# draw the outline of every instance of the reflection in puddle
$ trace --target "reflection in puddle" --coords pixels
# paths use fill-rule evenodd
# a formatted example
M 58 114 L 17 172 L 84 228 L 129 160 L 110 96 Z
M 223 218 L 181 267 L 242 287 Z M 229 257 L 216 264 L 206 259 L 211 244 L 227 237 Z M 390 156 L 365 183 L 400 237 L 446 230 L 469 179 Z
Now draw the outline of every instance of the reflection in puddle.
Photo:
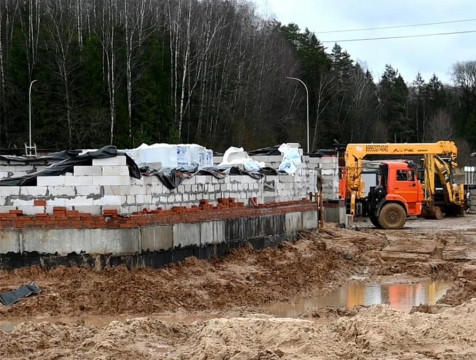
M 454 285 L 450 282 L 439 281 L 435 282 L 425 282 L 414 284 L 368 284 L 361 281 L 351 281 L 344 286 L 332 292 L 325 296 L 314 298 L 297 297 L 289 302 L 273 304 L 267 308 L 269 312 L 279 317 L 288 317 L 295 318 L 307 311 L 318 307 L 345 308 L 351 308 L 362 305 L 367 306 L 377 304 L 387 304 L 394 309 L 409 312 L 413 306 L 423 304 L 433 305 Z M 0 331 L 12 332 L 17 324 L 29 321 L 38 323 L 43 322 L 72 324 L 77 323 L 89 327 L 104 327 L 114 320 L 125 321 L 129 316 L 91 316 L 69 317 L 24 318 L 0 320 Z M 173 322 L 190 322 L 198 320 L 206 320 L 214 316 L 199 316 L 187 314 L 169 314 L 153 318 Z
M 409 312 L 413 306 L 424 304 L 433 305 L 445 294 L 448 289 L 452 287 L 452 283 L 443 281 L 429 282 L 425 282 L 414 284 L 368 284 L 358 281 L 352 281 L 340 288 L 322 297 L 312 298 L 297 297 L 289 302 L 272 304 L 268 309 L 273 314 L 280 317 L 297 317 L 310 309 L 318 307 L 345 308 L 350 309 L 357 306 L 367 306 L 379 304 L 387 304 L 392 308 L 400 311 Z

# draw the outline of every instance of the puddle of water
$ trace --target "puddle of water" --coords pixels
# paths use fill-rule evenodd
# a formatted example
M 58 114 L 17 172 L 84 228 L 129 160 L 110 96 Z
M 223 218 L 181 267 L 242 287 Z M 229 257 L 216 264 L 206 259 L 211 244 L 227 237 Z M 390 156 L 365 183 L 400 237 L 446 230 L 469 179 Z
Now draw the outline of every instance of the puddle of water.
M 354 280 L 325 296 L 313 298 L 296 297 L 289 302 L 273 304 L 267 308 L 269 312 L 279 317 L 296 318 L 307 310 L 319 307 L 344 308 L 352 308 L 356 306 L 367 306 L 377 304 L 387 304 L 394 309 L 409 312 L 413 306 L 423 304 L 433 305 L 454 285 L 450 282 L 439 281 L 435 282 L 425 282 L 414 284 L 403 283 L 381 284 L 370 284 Z M 78 322 L 88 327 L 104 327 L 114 320 L 123 321 L 131 317 L 125 316 L 83 316 L 79 317 L 57 317 L 35 318 L 20 318 L 4 320 L 0 320 L 0 331 L 12 332 L 17 324 L 28 321 L 35 322 L 65 323 L 70 324 Z M 154 316 L 154 318 L 171 322 L 180 321 L 191 322 L 197 320 L 205 320 L 214 316 L 207 316 L 168 314 L 170 315 Z
M 431 281 L 413 284 L 369 284 L 358 281 L 351 281 L 342 287 L 322 297 L 306 298 L 302 296 L 296 297 L 289 302 L 273 304 L 267 309 L 273 314 L 279 317 L 288 317 L 295 318 L 302 314 L 307 310 L 319 307 L 344 308 L 350 309 L 357 306 L 367 306 L 381 304 L 387 304 L 392 308 L 400 311 L 409 312 L 413 306 L 423 304 L 434 305 L 445 294 L 448 289 L 452 287 L 452 283 L 443 281 L 429 282 Z

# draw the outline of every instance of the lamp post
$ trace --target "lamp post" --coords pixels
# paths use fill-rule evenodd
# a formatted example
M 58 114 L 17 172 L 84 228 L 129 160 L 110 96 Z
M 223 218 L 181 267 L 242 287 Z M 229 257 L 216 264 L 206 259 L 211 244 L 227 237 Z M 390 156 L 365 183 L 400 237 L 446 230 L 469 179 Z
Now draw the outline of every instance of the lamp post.
M 30 152 L 32 148 L 32 131 L 31 112 L 31 95 L 32 85 L 38 80 L 32 80 L 29 87 L 29 148 L 28 155 L 32 154 Z
M 301 80 L 297 78 L 291 77 L 285 77 L 288 79 L 295 80 L 299 82 L 304 86 L 306 91 L 307 109 L 307 152 L 308 154 L 310 150 L 309 147 L 309 94 L 308 89 L 305 83 Z

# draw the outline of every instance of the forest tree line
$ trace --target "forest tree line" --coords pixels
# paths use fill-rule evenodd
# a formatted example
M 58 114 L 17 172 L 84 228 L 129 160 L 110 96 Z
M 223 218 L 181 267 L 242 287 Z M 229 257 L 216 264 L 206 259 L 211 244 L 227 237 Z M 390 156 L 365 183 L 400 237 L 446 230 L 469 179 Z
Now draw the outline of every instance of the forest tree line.
M 0 3 L 0 149 L 22 148 L 28 140 L 30 84 L 31 88 L 33 140 L 39 148 L 57 149 L 74 148 L 95 148 L 111 143 L 121 148 L 132 148 L 144 143 L 196 143 L 221 152 L 230 146 L 242 146 L 249 150 L 289 142 L 298 142 L 306 148 L 306 92 L 301 83 L 288 78 L 293 77 L 303 80 L 309 89 L 310 151 L 333 146 L 334 138 L 340 142 L 424 142 L 449 139 L 457 140 L 461 148 L 470 153 L 476 143 L 476 62 L 455 63 L 452 70 L 453 84 L 443 84 L 436 75 L 424 80 L 418 73 L 414 80 L 404 79 L 394 67 L 387 65 L 382 78 L 376 79 L 337 44 L 327 50 L 315 34 L 294 24 L 285 25 L 259 16 L 253 3 L 243 0 L 5 0 Z

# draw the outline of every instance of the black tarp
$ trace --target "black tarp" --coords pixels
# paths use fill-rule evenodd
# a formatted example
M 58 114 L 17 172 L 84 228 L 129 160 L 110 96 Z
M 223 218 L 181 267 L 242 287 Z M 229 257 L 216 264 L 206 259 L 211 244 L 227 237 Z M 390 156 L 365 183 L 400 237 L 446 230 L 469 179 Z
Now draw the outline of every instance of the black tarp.
M 2 293 L 0 293 L 0 301 L 4 306 L 9 306 L 13 304 L 22 298 L 30 296 L 36 294 L 40 294 L 41 290 L 36 284 L 32 283 L 28 285 L 24 285 L 19 288 L 15 290 Z
M 251 156 L 261 155 L 264 156 L 277 156 L 282 155 L 280 151 L 278 150 L 280 146 L 281 145 L 276 145 L 274 146 L 256 149 L 255 150 L 247 151 L 247 153 Z
M 97 150 L 87 152 L 83 154 L 78 150 L 71 150 L 54 153 L 37 158 L 38 159 L 53 160 L 60 160 L 60 161 L 47 167 L 43 170 L 22 176 L 0 179 L 0 186 L 37 186 L 37 176 L 55 176 L 62 175 L 69 172 L 72 173 L 75 166 L 81 165 L 85 166 L 92 165 L 92 160 L 97 159 L 114 157 L 120 155 L 126 156 L 127 164 L 129 168 L 129 176 L 139 179 L 141 178 L 141 173 L 136 163 L 125 153 L 118 151 L 115 146 L 106 146 Z
M 224 178 L 228 175 L 246 175 L 256 179 L 260 179 L 265 175 L 277 175 L 277 170 L 267 167 L 263 168 L 256 172 L 249 172 L 237 166 L 227 166 L 198 168 L 198 165 L 187 167 L 183 167 L 172 169 L 165 169 L 157 170 L 146 167 L 141 167 L 140 169 L 143 176 L 157 176 L 160 181 L 171 191 L 180 185 L 184 179 L 192 177 L 196 175 L 206 175 L 213 176 L 218 179 Z

